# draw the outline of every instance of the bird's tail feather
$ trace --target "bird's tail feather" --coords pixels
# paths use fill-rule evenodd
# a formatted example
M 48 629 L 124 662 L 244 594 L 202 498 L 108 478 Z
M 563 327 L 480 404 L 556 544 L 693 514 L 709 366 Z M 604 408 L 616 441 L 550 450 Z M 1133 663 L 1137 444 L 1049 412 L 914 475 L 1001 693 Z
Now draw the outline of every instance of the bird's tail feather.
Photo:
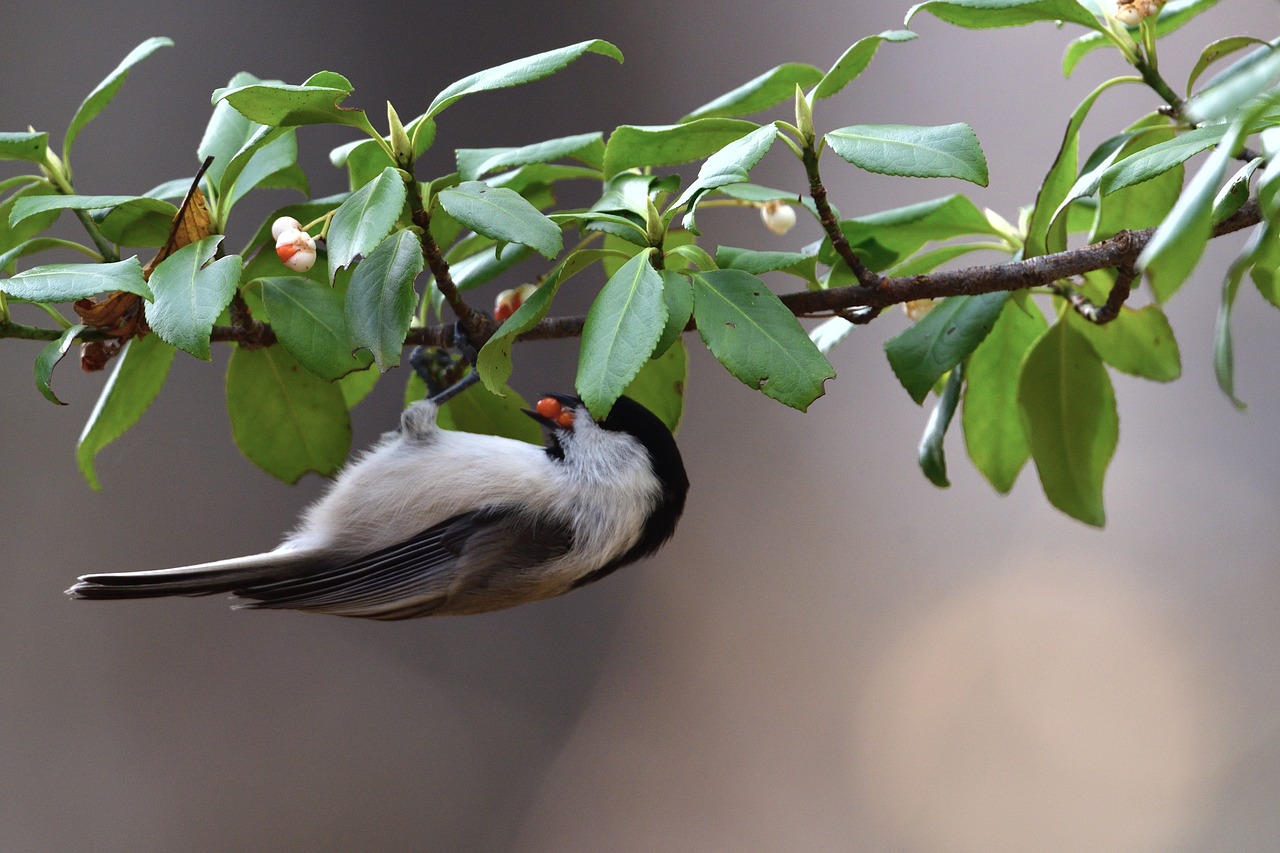
M 313 552 L 278 550 L 260 554 L 170 569 L 121 573 L 96 573 L 83 576 L 66 592 L 73 597 L 83 599 L 117 599 L 171 596 L 195 596 L 230 592 L 263 583 L 283 580 L 316 568 L 319 560 Z

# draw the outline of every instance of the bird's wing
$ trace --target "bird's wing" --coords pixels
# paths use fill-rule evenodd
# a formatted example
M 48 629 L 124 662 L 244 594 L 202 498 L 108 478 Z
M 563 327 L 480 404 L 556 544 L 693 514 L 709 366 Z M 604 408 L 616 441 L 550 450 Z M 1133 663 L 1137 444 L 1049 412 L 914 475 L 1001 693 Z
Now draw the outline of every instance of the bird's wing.
M 573 535 L 566 524 L 548 522 L 512 510 L 499 508 L 475 511 L 448 519 L 411 538 L 368 555 L 302 575 L 236 589 L 234 595 L 251 600 L 240 608 L 287 608 L 385 620 L 405 619 L 437 613 L 470 613 L 503 608 L 531 598 L 527 591 L 542 581 L 537 568 L 569 551 Z

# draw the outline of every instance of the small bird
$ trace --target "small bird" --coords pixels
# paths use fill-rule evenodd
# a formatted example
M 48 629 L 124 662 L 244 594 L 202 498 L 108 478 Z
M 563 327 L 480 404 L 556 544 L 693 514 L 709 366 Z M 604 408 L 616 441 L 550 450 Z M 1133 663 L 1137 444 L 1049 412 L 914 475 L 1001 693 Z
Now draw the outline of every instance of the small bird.
M 645 407 L 626 397 L 619 398 L 606 418 L 596 421 L 577 397 L 549 394 L 527 413 L 549 430 L 545 448 L 501 437 L 441 429 L 437 424 L 438 397 L 413 403 L 402 414 L 400 427 L 343 470 L 324 496 L 305 511 L 298 526 L 275 550 L 261 554 L 164 570 L 84 575 L 67 593 L 78 599 L 110 599 L 229 593 L 247 601 L 236 608 L 281 608 L 384 620 L 487 612 L 560 595 L 654 553 L 671 536 L 682 513 L 689 484 L 677 445 L 668 427 Z

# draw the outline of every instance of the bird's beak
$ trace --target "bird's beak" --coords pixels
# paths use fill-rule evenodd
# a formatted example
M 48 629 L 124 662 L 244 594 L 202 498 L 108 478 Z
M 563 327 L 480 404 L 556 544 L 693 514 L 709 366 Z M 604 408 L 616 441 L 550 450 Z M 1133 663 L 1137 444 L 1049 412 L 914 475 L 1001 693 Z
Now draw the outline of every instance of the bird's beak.
M 548 394 L 540 398 L 535 409 L 522 409 L 523 412 L 548 429 L 561 431 L 572 429 L 575 408 L 580 405 L 579 399 L 570 395 L 554 394 Z

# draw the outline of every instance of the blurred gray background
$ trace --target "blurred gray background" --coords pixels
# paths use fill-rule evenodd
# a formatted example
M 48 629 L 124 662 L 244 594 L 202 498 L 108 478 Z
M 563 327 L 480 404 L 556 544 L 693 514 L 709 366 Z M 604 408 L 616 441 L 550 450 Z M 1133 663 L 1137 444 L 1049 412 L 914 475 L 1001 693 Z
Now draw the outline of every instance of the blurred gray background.
M 999 498 L 968 465 L 957 429 L 948 444 L 953 488 L 937 491 L 917 471 L 914 448 L 926 418 L 892 378 L 880 347 L 907 322 L 897 311 L 854 333 L 832 357 L 839 376 L 806 416 L 783 408 L 738 384 L 692 341 L 689 404 L 680 438 L 694 488 L 681 530 L 659 557 L 560 600 L 488 616 L 382 624 L 287 613 L 233 613 L 218 599 L 73 604 L 61 592 L 85 570 L 164 567 L 267 549 L 324 485 L 317 477 L 287 488 L 256 469 L 231 444 L 222 391 L 223 347 L 211 366 L 180 355 L 162 395 L 137 427 L 98 458 L 104 491 L 91 493 L 74 466 L 73 445 L 105 378 L 64 363 L 54 381 L 68 408 L 47 404 L 31 382 L 36 345 L 5 340 L 0 365 L 0 544 L 0 849 L 5 851 L 446 850 L 1254 851 L 1280 848 L 1280 462 L 1277 315 L 1246 287 L 1236 319 L 1238 390 L 1252 408 L 1242 416 L 1215 390 L 1210 343 L 1222 272 L 1242 240 L 1221 240 L 1169 309 L 1182 349 L 1185 378 L 1166 386 L 1115 376 L 1123 430 L 1106 486 L 1109 528 L 1094 531 L 1049 509 L 1029 466 L 1010 498 Z M 115 104 L 79 137 L 74 160 L 81 193 L 134 193 L 193 171 L 210 92 L 239 70 L 296 82 L 323 68 L 346 73 L 376 121 L 389 97 L 408 118 L 455 78 L 502 61 L 595 36 L 615 41 L 628 57 L 623 67 L 596 56 L 535 87 L 468 98 L 446 112 L 423 176 L 448 171 L 453 147 L 513 145 L 625 123 L 663 124 L 781 61 L 829 65 L 858 37 L 899 26 L 908 3 L 652 2 L 282 4 L 234 0 L 211 8 L 158 2 L 9 4 L 0 33 L 0 129 L 62 131 L 81 98 L 145 36 L 170 35 L 178 44 L 137 66 Z M 859 122 L 972 123 L 991 161 L 991 187 L 870 177 L 830 158 L 827 184 L 845 213 L 863 213 L 961 190 L 1013 220 L 1047 169 L 1070 111 L 1098 81 L 1125 70 L 1112 56 L 1093 55 L 1066 81 L 1057 66 L 1071 32 L 1049 26 L 967 33 L 919 16 L 917 43 L 885 46 L 868 74 L 817 111 L 822 130 Z M 1166 43 L 1163 68 L 1179 84 L 1204 43 L 1231 34 L 1276 35 L 1275 2 L 1235 0 L 1200 18 Z M 709 242 L 793 249 L 818 236 L 810 222 L 783 238 L 767 234 L 751 212 L 707 212 L 701 222 Z M 561 343 L 522 347 L 514 384 L 527 395 L 569 384 L 577 347 Z M 1157 105 L 1145 89 L 1106 94 L 1085 127 L 1091 145 Z M 396 422 L 402 377 L 392 374 L 354 413 L 357 448 Z M 350 133 L 325 127 L 300 133 L 316 196 L 345 188 L 324 157 Z M 754 176 L 762 183 L 802 189 L 803 173 L 779 145 Z M 258 225 L 241 214 L 234 246 Z M 297 197 L 276 193 L 260 212 Z

